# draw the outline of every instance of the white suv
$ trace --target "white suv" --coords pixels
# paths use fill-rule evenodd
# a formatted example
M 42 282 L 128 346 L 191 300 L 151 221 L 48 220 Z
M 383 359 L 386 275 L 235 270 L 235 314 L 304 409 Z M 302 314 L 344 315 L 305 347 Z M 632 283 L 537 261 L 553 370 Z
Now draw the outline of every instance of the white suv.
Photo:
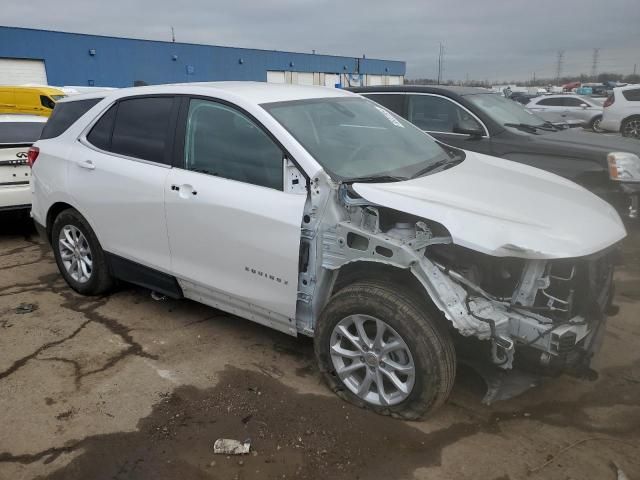
M 612 287 L 614 246 L 627 234 L 618 215 L 606 202 L 571 182 L 538 169 L 439 144 L 418 128 L 368 99 L 337 89 L 253 83 L 214 83 L 131 88 L 111 93 L 56 137 L 35 144 L 33 218 L 52 245 L 60 271 L 72 289 L 84 294 L 102 294 L 119 278 L 175 298 L 186 297 L 290 334 L 314 336 L 317 361 L 330 387 L 344 399 L 384 414 L 414 419 L 444 402 L 453 386 L 457 352 L 502 372 L 512 369 L 516 349 L 519 361 L 552 371 L 563 370 L 584 373 L 603 336 Z M 57 107 L 86 97 L 63 99 Z
M 613 89 L 613 94 L 604 102 L 603 118 L 599 127 L 605 130 L 619 132 L 625 137 L 640 138 L 640 85 L 630 85 L 623 87 L 617 87 Z

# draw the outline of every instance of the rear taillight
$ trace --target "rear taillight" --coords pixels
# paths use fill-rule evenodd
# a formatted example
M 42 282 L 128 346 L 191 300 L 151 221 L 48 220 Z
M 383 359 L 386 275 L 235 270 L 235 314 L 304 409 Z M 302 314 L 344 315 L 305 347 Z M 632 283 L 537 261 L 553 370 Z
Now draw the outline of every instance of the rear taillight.
M 33 147 L 33 146 L 28 149 L 28 153 L 27 157 L 28 165 L 32 168 L 36 161 L 38 157 L 39 153 L 39 148 L 37 147 Z
M 614 103 L 615 99 L 614 94 L 611 94 L 605 101 L 603 105 L 604 108 L 611 106 Z

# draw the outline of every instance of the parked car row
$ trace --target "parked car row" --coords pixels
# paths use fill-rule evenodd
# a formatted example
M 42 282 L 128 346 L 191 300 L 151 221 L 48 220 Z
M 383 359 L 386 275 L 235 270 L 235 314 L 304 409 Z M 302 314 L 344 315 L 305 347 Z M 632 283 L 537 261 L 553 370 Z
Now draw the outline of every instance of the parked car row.
M 118 278 L 175 298 L 190 298 L 293 335 L 314 336 L 316 357 L 328 384 L 340 397 L 383 414 L 415 419 L 439 406 L 450 393 L 458 354 L 502 372 L 518 368 L 584 375 L 600 342 L 611 303 L 616 246 L 626 232 L 613 207 L 572 182 L 542 171 L 539 167 L 580 183 L 619 207 L 638 195 L 640 162 L 634 141 L 581 136 L 559 130 L 506 98 L 482 90 L 447 87 L 372 87 L 349 92 L 310 87 L 245 83 L 216 83 L 135 88 L 61 98 L 43 129 L 44 117 L 6 115 L 0 128 L 2 201 L 14 194 L 11 209 L 28 206 L 29 171 L 25 163 L 32 167 L 32 217 L 51 247 L 62 276 L 77 292 L 90 295 L 107 293 Z
M 631 139 L 582 134 L 573 130 L 560 130 L 514 102 L 484 89 L 466 87 L 424 86 L 396 86 L 392 87 L 367 87 L 351 89 L 379 103 L 412 123 L 445 144 L 494 156 L 543 169 L 571 180 L 590 190 L 613 205 L 621 212 L 633 218 L 638 217 L 638 197 L 640 193 L 640 142 Z
M 591 173 L 594 185 L 617 195 L 620 182 L 606 167 L 622 176 L 638 157 L 604 147 L 591 156 L 578 143 L 509 100 L 472 89 L 437 88 L 360 90 L 366 97 L 336 89 L 238 82 L 130 88 L 60 99 L 28 158 L 32 171 L 32 216 L 43 237 L 51 244 L 58 268 L 69 286 L 83 295 L 108 293 L 118 278 L 175 298 L 189 298 L 290 334 L 313 336 L 318 364 L 330 388 L 347 401 L 383 414 L 412 419 L 434 410 L 446 400 L 452 388 L 458 355 L 513 378 L 522 369 L 585 375 L 600 344 L 611 305 L 616 247 L 627 232 L 612 206 L 575 183 L 532 166 L 554 171 L 554 162 L 567 177 L 582 180 Z

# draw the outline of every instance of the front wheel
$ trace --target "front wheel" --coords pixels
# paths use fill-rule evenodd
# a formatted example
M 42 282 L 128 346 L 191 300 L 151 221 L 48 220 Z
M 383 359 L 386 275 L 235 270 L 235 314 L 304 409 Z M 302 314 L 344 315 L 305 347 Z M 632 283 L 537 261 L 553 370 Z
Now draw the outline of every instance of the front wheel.
M 344 399 L 358 406 L 371 409 L 378 413 L 405 419 L 417 419 L 439 407 L 449 396 L 455 377 L 456 362 L 453 344 L 447 331 L 438 319 L 432 318 L 425 303 L 387 282 L 358 282 L 344 288 L 334 295 L 320 317 L 315 338 L 315 351 L 320 369 L 331 389 Z

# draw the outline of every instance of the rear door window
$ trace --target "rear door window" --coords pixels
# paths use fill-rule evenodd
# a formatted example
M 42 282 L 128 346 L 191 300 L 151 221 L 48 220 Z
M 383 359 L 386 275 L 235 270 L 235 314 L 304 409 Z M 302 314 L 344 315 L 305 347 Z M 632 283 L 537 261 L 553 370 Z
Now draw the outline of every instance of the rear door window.
M 41 139 L 47 139 L 57 137 L 67 130 L 70 126 L 92 107 L 102 100 L 102 98 L 92 98 L 92 99 L 64 102 L 56 105 L 51 116 L 42 131 Z
M 167 163 L 170 156 L 167 150 L 169 129 L 172 109 L 174 101 L 173 97 L 143 97 L 119 101 L 109 151 L 135 158 L 160 163 Z
M 584 103 L 581 99 L 572 97 L 566 97 L 562 100 L 564 100 L 564 106 L 571 107 L 579 107 Z

